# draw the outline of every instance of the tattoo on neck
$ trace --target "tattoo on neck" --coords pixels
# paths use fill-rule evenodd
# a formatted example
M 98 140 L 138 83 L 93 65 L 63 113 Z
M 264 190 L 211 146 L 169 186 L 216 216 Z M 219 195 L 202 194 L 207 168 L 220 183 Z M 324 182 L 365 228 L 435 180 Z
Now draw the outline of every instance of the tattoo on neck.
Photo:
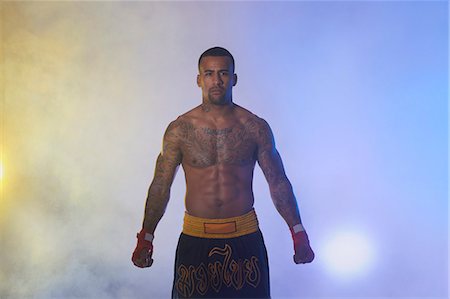
M 201 106 L 202 110 L 205 112 L 210 112 L 211 108 L 210 109 L 210 105 L 203 103 Z

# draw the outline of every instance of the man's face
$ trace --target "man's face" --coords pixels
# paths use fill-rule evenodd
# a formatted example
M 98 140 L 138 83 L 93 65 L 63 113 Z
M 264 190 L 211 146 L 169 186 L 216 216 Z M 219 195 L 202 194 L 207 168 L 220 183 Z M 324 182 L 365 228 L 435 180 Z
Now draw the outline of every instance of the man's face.
M 197 77 L 197 84 L 202 90 L 202 94 L 203 102 L 206 102 L 217 105 L 224 105 L 230 103 L 232 100 L 232 87 L 236 84 L 237 78 L 233 71 L 233 67 L 231 58 L 226 56 L 207 56 L 201 59 L 200 64 L 199 74 Z

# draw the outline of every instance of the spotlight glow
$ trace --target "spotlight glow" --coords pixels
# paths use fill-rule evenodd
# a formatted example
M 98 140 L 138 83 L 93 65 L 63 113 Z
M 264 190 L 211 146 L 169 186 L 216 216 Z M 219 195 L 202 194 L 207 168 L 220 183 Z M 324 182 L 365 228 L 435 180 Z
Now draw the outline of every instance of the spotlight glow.
M 342 278 L 358 276 L 363 274 L 369 271 L 373 263 L 374 257 L 373 247 L 372 247 L 371 243 L 363 234 L 354 232 L 339 232 L 326 243 L 323 251 L 323 255 L 326 265 L 332 273 Z

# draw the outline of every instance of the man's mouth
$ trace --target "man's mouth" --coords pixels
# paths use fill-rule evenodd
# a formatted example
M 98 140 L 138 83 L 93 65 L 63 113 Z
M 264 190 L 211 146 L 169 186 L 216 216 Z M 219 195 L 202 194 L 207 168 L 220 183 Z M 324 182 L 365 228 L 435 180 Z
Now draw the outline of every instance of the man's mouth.
M 212 94 L 223 93 L 223 90 L 221 89 L 211 89 L 210 92 Z

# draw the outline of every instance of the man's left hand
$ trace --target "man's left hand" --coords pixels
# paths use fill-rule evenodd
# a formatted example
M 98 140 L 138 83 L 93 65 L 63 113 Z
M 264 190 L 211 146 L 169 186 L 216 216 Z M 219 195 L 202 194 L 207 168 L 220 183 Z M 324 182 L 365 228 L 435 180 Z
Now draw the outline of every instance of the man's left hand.
M 314 259 L 315 255 L 311 247 L 310 246 L 308 237 L 305 231 L 302 231 L 295 234 L 293 234 L 294 248 L 295 253 L 293 257 L 295 263 L 298 264 L 303 264 L 312 262 Z

